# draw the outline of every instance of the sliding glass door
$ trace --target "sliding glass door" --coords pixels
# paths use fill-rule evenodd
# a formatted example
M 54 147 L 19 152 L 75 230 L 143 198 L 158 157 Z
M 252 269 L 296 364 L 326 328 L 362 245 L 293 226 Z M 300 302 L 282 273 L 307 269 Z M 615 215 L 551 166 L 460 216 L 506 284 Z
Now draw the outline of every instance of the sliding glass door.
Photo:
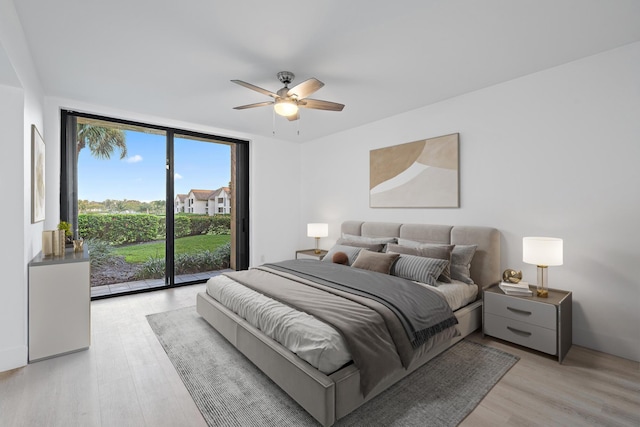
M 174 262 L 174 277 L 177 284 L 210 277 L 213 271 L 230 268 L 231 242 L 231 187 L 232 177 L 231 162 L 232 144 L 175 133 L 173 140 L 174 171 L 173 175 L 174 211 L 173 226 Z
M 92 297 L 97 298 L 170 286 L 202 282 L 220 270 L 248 268 L 248 146 L 246 142 L 208 135 L 77 113 L 63 112 L 62 139 L 61 219 L 70 223 L 74 238 L 83 238 L 90 251 Z

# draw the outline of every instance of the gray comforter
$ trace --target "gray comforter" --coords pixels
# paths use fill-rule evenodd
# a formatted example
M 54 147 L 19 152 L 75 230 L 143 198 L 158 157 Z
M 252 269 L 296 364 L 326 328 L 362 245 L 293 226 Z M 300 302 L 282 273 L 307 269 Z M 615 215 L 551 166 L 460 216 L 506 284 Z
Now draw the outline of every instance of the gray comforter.
M 455 317 L 442 296 L 415 283 L 391 276 L 330 263 L 302 260 L 293 260 L 261 266 L 247 271 L 226 273 L 226 275 L 252 289 L 295 308 L 308 313 L 331 325 L 343 335 L 352 355 L 354 363 L 360 371 L 361 390 L 364 397 L 380 382 L 397 370 L 408 367 L 416 354 L 415 347 L 438 332 L 455 335 Z

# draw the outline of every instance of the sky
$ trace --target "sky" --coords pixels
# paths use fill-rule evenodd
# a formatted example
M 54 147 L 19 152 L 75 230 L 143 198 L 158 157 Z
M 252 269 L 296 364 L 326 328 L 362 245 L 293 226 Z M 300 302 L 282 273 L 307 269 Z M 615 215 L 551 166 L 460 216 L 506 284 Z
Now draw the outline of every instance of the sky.
M 86 147 L 80 151 L 78 166 L 78 199 L 101 202 L 107 199 L 149 201 L 166 199 L 165 175 L 166 143 L 164 135 L 147 134 L 135 131 L 126 131 L 127 158 L 120 160 L 120 150 L 115 151 L 110 159 L 97 159 L 91 155 L 90 150 Z M 223 144 L 206 142 L 182 138 L 175 138 L 174 159 L 175 164 L 174 183 L 175 194 L 186 194 L 192 189 L 204 189 L 213 190 L 228 185 L 230 180 L 230 146 Z

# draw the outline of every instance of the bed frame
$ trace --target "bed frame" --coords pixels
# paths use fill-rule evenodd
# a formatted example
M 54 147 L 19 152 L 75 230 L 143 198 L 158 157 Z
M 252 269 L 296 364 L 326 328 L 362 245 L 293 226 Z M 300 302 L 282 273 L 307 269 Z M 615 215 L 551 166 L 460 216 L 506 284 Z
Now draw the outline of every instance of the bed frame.
M 478 291 L 478 300 L 454 312 L 457 318 L 460 335 L 437 345 L 412 363 L 408 370 L 403 370 L 377 386 L 364 398 L 360 391 L 360 372 L 352 363 L 330 375 L 325 375 L 250 324 L 202 291 L 197 296 L 197 312 L 243 354 L 324 426 L 329 426 L 377 395 L 480 327 L 481 323 L 482 292 Z M 478 244 L 471 266 L 471 277 L 480 288 L 484 289 L 501 281 L 500 264 L 500 234 L 496 228 L 473 226 L 459 226 L 351 221 L 345 221 L 341 227 L 342 233 L 375 237 L 399 237 L 418 241 L 454 244 Z

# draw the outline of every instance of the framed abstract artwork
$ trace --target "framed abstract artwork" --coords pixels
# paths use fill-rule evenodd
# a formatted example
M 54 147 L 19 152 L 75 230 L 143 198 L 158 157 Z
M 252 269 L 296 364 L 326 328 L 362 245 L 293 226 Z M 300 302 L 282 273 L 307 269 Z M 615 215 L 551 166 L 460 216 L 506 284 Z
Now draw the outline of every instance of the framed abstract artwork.
M 31 126 L 32 146 L 32 195 L 31 199 L 32 223 L 36 223 L 45 220 L 45 144 L 41 135 L 34 124 Z
M 459 134 L 456 133 L 370 151 L 370 207 L 379 208 L 387 207 L 402 208 L 459 208 Z

